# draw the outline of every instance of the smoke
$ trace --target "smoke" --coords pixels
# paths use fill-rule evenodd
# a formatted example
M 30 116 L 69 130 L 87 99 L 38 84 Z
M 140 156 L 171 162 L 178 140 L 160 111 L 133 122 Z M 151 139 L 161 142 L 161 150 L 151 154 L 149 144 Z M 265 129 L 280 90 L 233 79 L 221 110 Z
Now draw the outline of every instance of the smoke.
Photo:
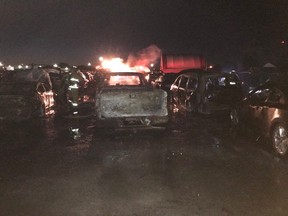
M 152 64 L 156 63 L 156 62 L 160 57 L 162 53 L 161 49 L 155 45 L 151 45 L 146 48 L 142 50 L 135 55 L 136 54 L 130 54 L 128 57 L 127 64 L 129 64 L 131 66 L 144 66 L 149 67 L 151 63 Z

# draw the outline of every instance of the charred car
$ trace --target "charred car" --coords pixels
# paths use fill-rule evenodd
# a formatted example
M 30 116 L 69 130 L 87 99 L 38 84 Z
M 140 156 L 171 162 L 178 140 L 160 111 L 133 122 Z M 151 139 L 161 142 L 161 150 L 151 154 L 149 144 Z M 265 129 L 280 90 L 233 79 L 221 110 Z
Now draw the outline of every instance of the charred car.
M 149 85 L 145 79 L 144 74 L 136 72 L 107 72 L 102 76 L 96 96 L 96 115 L 100 126 L 110 126 L 118 128 L 137 127 L 154 127 L 158 126 L 165 127 L 168 120 L 167 93 L 163 90 L 154 88 L 150 85 Z
M 38 117 L 43 117 L 54 114 L 54 94 L 52 90 L 51 83 L 48 75 L 44 71 L 36 69 L 38 70 L 16 71 L 12 71 L 6 74 L 5 78 L 1 81 L 0 86 L 0 122 L 19 122 L 30 119 Z
M 287 155 L 288 147 L 288 86 L 287 82 L 281 81 L 277 81 L 273 82 L 268 82 L 258 87 L 248 94 L 236 108 L 232 110 L 230 115 L 232 127 L 232 132 L 246 132 L 247 136 L 249 131 L 251 134 L 255 134 L 258 139 L 261 136 L 267 140 L 272 144 L 273 150 L 277 155 L 282 156 Z
M 212 114 L 224 111 L 224 113 L 231 110 L 232 105 L 243 98 L 243 92 L 242 94 L 241 84 L 238 78 L 234 74 L 211 72 L 201 70 L 193 69 L 189 69 L 181 72 L 181 74 L 179 75 L 171 86 L 170 91 L 170 101 L 173 108 L 174 109 L 191 112 L 198 112 L 206 114 Z

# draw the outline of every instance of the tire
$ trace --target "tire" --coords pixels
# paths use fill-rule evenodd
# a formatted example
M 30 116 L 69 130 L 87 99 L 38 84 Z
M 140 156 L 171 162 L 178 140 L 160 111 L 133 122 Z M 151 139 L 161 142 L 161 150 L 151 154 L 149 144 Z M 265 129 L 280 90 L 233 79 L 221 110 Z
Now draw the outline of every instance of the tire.
M 288 129 L 286 124 L 282 123 L 277 123 L 273 128 L 271 134 L 272 146 L 275 154 L 282 157 L 283 156 L 287 154 L 288 150 Z

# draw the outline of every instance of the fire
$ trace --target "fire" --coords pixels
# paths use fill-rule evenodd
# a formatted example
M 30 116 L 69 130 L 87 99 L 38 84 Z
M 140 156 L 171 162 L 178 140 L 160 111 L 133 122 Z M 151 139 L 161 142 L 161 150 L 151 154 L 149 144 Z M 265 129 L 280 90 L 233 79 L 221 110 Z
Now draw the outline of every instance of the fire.
M 120 58 L 114 58 L 110 59 L 102 59 L 101 63 L 101 67 L 112 72 L 150 72 L 150 70 L 148 67 L 140 65 L 131 66 L 127 63 L 124 63 L 124 60 Z
M 113 72 L 141 72 L 145 75 L 145 79 L 148 81 L 150 78 L 150 71 L 149 67 L 154 67 L 154 63 L 160 58 L 161 54 L 161 49 L 159 48 L 155 45 L 151 45 L 136 54 L 130 54 L 127 59 L 127 62 L 124 62 L 124 60 L 120 58 L 105 59 L 103 56 L 99 57 L 100 65 L 95 68 L 100 69 L 104 69 Z

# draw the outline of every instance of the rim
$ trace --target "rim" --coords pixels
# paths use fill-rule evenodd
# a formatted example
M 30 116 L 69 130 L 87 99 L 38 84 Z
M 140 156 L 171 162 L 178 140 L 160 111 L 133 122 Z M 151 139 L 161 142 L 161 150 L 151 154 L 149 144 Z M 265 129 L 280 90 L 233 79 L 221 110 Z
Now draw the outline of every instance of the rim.
M 288 149 L 288 142 L 287 131 L 285 127 L 280 125 L 276 127 L 275 127 L 273 135 L 273 141 L 274 147 L 278 154 L 282 155 L 286 154 L 286 153 Z
M 230 117 L 230 118 L 233 125 L 237 125 L 239 123 L 239 119 L 237 111 L 235 109 L 231 110 Z

